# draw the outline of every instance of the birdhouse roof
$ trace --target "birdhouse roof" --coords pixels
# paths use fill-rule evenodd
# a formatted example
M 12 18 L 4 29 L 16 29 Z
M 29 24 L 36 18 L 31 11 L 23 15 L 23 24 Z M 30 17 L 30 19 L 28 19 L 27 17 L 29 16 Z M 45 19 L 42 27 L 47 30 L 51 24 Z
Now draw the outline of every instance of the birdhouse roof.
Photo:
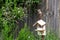
M 42 26 L 46 24 L 46 22 L 41 19 L 36 22 Z

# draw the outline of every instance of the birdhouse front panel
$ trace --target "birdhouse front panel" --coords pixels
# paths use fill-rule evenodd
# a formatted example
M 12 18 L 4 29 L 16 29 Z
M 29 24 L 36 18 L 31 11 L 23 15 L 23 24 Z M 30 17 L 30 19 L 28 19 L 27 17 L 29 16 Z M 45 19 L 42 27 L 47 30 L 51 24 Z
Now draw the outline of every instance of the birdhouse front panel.
M 46 26 L 44 26 L 41 28 L 40 29 L 39 25 L 35 31 L 37 31 L 38 35 L 46 35 Z
M 46 31 L 42 31 L 44 32 L 37 31 L 37 34 L 40 35 L 46 35 Z

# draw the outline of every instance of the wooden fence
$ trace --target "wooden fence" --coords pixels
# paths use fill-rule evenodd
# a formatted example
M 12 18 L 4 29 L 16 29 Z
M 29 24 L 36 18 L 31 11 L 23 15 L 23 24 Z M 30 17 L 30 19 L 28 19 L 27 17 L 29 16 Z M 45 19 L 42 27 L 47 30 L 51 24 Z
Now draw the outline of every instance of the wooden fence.
M 45 9 L 46 7 L 43 9 L 44 6 L 47 6 L 45 5 L 42 5 L 42 9 L 44 10 L 42 10 L 44 15 L 46 15 L 44 17 L 44 21 L 45 19 L 47 26 L 46 24 L 47 28 L 46 26 L 48 32 L 49 30 L 55 32 L 60 38 L 60 11 L 59 13 L 60 9 L 60 0 L 46 0 L 45 3 L 47 2 L 48 4 L 47 3 L 48 9 L 47 10 Z M 32 17 L 29 15 L 31 14 L 29 14 L 28 19 L 28 21 L 27 22 L 31 29 L 32 31 L 33 29 L 32 25 L 35 24 L 33 23 L 37 21 L 37 14 L 35 13 L 33 13 Z M 30 13 L 32 12 L 30 9 L 29 13 Z M 36 12 L 35 10 L 34 12 Z
M 48 7 L 46 20 L 48 29 L 52 30 L 58 34 L 60 37 L 60 12 L 59 14 L 60 7 L 59 9 L 60 5 L 59 7 L 60 3 L 59 5 L 60 1 L 60 0 L 48 0 Z

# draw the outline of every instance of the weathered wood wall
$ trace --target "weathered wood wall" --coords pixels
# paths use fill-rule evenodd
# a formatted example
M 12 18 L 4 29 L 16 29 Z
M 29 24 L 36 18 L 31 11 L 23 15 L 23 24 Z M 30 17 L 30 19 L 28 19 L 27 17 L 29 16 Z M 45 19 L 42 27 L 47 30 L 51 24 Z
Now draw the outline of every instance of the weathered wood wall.
M 60 0 L 59 0 L 58 5 L 58 9 L 59 15 L 58 19 L 59 25 L 59 39 L 60 37 Z
M 60 6 L 60 0 L 47 0 L 48 2 L 48 9 L 46 15 L 47 13 L 46 20 L 48 29 L 47 27 L 48 31 L 50 28 L 51 32 L 53 30 L 56 34 L 60 36 L 60 13 L 59 12 L 60 8 L 59 4 Z

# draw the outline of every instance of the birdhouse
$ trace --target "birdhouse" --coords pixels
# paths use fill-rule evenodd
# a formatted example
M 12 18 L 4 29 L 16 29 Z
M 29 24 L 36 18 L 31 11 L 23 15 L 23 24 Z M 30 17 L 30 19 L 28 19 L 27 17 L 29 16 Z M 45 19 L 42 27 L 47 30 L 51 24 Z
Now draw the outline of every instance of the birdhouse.
M 38 35 L 46 35 L 46 24 L 45 26 L 46 22 L 41 19 L 37 21 L 33 26 L 37 26 L 36 27 L 35 31 L 37 31 Z

